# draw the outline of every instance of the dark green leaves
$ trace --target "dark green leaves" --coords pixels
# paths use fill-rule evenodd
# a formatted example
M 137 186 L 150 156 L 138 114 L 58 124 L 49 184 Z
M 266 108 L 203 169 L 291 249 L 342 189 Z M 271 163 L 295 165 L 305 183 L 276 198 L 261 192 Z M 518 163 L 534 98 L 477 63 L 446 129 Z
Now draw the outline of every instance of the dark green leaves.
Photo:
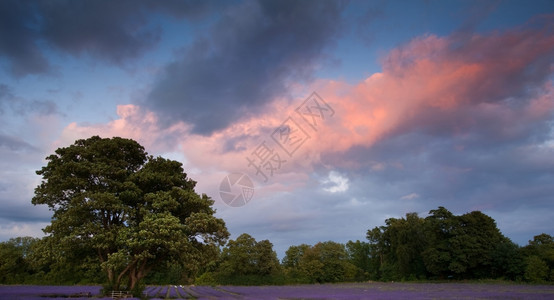
M 88 139 L 78 140 L 71 146 L 57 149 L 56 153 L 47 157 L 48 164 L 36 173 L 44 179 L 35 190 L 33 204 L 47 204 L 54 213 L 51 225 L 44 230 L 63 247 L 77 245 L 94 250 L 108 277 L 109 285 L 118 288 L 123 278 L 128 278 L 130 290 L 156 265 L 165 261 L 186 259 L 185 251 L 195 252 L 194 247 L 216 247 L 224 243 L 229 235 L 222 220 L 214 217 L 213 201 L 204 195 L 200 196 L 194 190 L 196 182 L 188 178 L 180 162 L 149 156 L 141 145 L 131 139 L 115 138 L 102 138 L 95 136 Z M 196 259 L 189 264 L 203 260 Z

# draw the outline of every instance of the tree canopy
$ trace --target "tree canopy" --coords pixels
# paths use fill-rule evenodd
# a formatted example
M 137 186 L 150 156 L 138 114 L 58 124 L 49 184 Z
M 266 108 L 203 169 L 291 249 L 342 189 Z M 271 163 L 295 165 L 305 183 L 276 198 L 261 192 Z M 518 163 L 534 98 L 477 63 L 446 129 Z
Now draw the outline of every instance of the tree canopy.
M 92 250 L 107 276 L 107 288 L 119 289 L 126 278 L 129 290 L 139 290 L 139 283 L 155 266 L 171 260 L 181 262 L 191 269 L 198 269 L 200 263 L 210 260 L 205 256 L 217 252 L 213 250 L 224 244 L 229 235 L 223 220 L 214 216 L 213 201 L 205 195 L 199 195 L 194 190 L 196 182 L 187 177 L 180 162 L 148 155 L 143 147 L 134 140 L 121 138 L 102 138 L 95 136 L 88 139 L 77 140 L 73 145 L 57 149 L 55 153 L 46 158 L 49 163 L 36 173 L 42 176 L 42 183 L 36 189 L 31 203 L 47 205 L 53 212 L 51 224 L 44 229 L 59 246 L 60 252 L 78 249 Z
M 320 242 L 312 246 L 304 244 L 289 247 L 283 260 L 283 264 L 287 275 L 291 281 L 299 283 L 319 283 L 349 281 L 354 279 L 359 269 L 350 261 L 355 259 L 355 251 L 351 245 L 348 252 L 344 244 L 330 241 Z
M 222 251 L 219 259 L 216 263 L 214 268 L 206 275 L 210 277 L 210 281 L 200 283 L 204 283 L 241 284 L 251 285 L 256 284 L 270 284 L 275 283 L 281 273 L 281 267 L 276 253 L 273 249 L 273 244 L 268 240 L 256 241 L 250 234 L 243 233 L 234 240 L 230 240 L 226 246 Z
M 406 214 L 406 218 L 390 218 L 385 221 L 385 226 L 376 227 L 367 231 L 367 238 L 370 243 L 370 253 L 373 269 L 373 278 L 388 280 L 431 278 L 445 279 L 449 278 L 468 279 L 504 277 L 510 279 L 515 279 L 522 274 L 522 265 L 518 248 L 515 244 L 501 234 L 492 218 L 478 211 L 456 216 L 443 207 L 429 211 L 429 217 L 421 218 L 414 213 Z

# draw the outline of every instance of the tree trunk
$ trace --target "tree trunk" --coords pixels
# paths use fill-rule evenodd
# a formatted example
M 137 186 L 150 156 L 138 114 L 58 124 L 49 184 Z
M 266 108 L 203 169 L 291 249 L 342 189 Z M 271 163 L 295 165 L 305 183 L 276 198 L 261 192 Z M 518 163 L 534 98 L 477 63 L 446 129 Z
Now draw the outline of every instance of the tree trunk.
M 137 284 L 143 277 L 143 272 L 142 272 L 145 266 L 146 262 L 146 260 L 144 260 L 140 265 L 136 264 L 135 267 L 130 269 L 129 274 L 129 288 L 130 290 L 134 290 L 137 285 Z
M 134 293 L 137 292 L 141 292 L 137 290 L 135 290 L 139 287 L 138 285 L 143 278 L 149 273 L 152 268 L 153 265 L 152 265 L 148 267 L 147 264 L 148 260 L 144 260 L 140 265 L 136 264 L 135 263 L 134 267 L 129 270 L 129 290 L 133 291 Z M 140 295 L 136 295 L 134 296 L 138 296 Z
M 137 261 L 135 260 L 131 263 L 121 272 L 120 273 L 117 278 L 117 289 L 119 290 L 121 283 L 122 280 L 125 274 L 127 273 L 131 274 L 136 267 L 136 265 Z M 130 289 L 129 285 L 126 289 Z M 128 276 L 131 277 L 131 275 Z
M 114 274 L 114 270 L 108 267 L 105 267 L 104 269 L 107 274 L 109 284 L 111 289 L 116 290 L 119 288 L 120 281 L 116 282 L 115 281 Z M 98 253 L 101 264 L 105 262 L 106 260 L 105 256 L 104 258 L 104 253 L 99 249 L 98 248 Z
M 139 280 L 140 280 L 137 275 L 135 269 L 131 269 L 129 273 L 129 290 L 133 291 L 135 288 Z

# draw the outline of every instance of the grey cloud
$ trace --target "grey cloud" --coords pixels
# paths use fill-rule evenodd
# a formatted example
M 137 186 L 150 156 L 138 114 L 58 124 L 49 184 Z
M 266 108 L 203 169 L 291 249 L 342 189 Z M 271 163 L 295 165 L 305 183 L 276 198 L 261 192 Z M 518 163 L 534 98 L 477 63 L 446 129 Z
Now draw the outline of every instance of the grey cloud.
M 17 96 L 13 94 L 9 86 L 0 83 L 0 115 L 5 114 L 14 114 L 19 116 L 23 116 L 31 113 L 35 113 L 39 115 L 49 115 L 60 114 L 57 104 L 53 101 L 49 100 L 28 100 Z
M 324 191 L 320 179 L 328 175 L 328 170 L 320 170 L 317 175 L 312 174 L 311 179 L 304 187 L 295 189 L 292 193 L 269 194 L 264 196 L 256 196 L 248 205 L 230 210 L 219 211 L 227 221 L 230 231 L 236 235 L 246 231 L 257 238 L 269 238 L 274 244 L 278 255 L 282 257 L 289 246 L 303 243 L 312 244 L 323 241 L 332 240 L 338 242 L 346 242 L 350 240 L 365 240 L 365 233 L 370 228 L 383 225 L 385 216 L 403 216 L 404 212 L 423 211 L 418 202 L 402 202 L 391 196 L 392 192 L 384 188 L 382 183 L 374 181 L 364 175 L 350 173 L 351 187 L 346 193 L 329 193 Z M 281 179 L 277 175 L 273 180 L 277 182 Z M 264 187 L 258 187 L 262 195 Z M 423 212 L 427 212 L 430 208 L 424 207 Z
M 4 205 L 2 211 L 0 211 L 0 219 L 7 220 L 13 222 L 29 222 L 33 223 L 48 222 L 51 220 L 51 214 L 46 207 L 37 207 L 30 204 L 30 199 L 28 204 L 9 203 L 6 205 Z M 5 204 L 7 202 L 3 201 L 1 202 Z
M 28 74 L 46 73 L 50 67 L 48 62 L 40 50 L 35 39 L 39 36 L 36 31 L 36 27 L 39 21 L 34 3 L 27 1 L 8 0 L 6 1 L 0 1 L 0 57 L 5 56 L 8 60 L 9 69 L 13 75 L 19 77 Z
M 258 113 L 269 100 L 277 96 L 287 96 L 287 85 L 294 82 L 308 82 L 316 66 L 325 56 L 325 48 L 331 44 L 341 31 L 340 16 L 343 7 L 341 3 L 336 1 L 246 1 L 227 10 L 206 36 L 198 39 L 183 53 L 183 57 L 167 66 L 163 78 L 157 82 L 144 104 L 165 117 L 168 124 L 178 121 L 182 121 L 192 124 L 194 133 L 207 134 L 227 126 L 240 119 Z
M 522 222 L 535 223 L 533 217 L 520 215 L 519 211 L 534 211 L 537 217 L 541 217 L 554 209 L 552 201 L 554 193 L 554 163 L 552 159 L 554 150 L 523 144 L 515 147 L 511 145 L 498 145 L 497 147 L 456 149 L 457 142 L 455 138 L 446 139 L 419 134 L 402 135 L 382 142 L 371 148 L 358 148 L 337 156 L 336 160 L 348 157 L 357 162 L 372 160 L 381 163 L 386 167 L 380 170 L 372 170 L 370 166 L 349 171 L 352 191 L 347 192 L 349 196 L 375 198 L 384 206 L 382 215 L 402 217 L 404 213 L 413 211 L 423 214 L 436 207 L 443 206 L 458 214 L 476 210 L 482 211 L 487 214 L 501 214 Z M 534 235 L 541 233 L 529 229 L 522 233 L 506 224 L 502 224 L 501 231 L 516 242 L 523 244 Z M 411 200 L 401 199 L 401 197 L 415 192 L 419 197 Z M 374 207 L 363 206 L 356 210 L 374 211 Z M 369 218 L 367 223 L 375 221 Z M 323 159 L 329 160 L 329 155 Z M 382 216 L 380 222 L 385 221 Z
M 153 30 L 148 30 L 144 27 L 147 21 L 140 5 L 131 6 L 125 1 L 84 1 L 59 1 L 57 2 L 44 2 L 39 5 L 43 18 L 41 30 L 42 37 L 57 47 L 71 53 L 77 54 L 86 53 L 105 59 L 113 63 L 121 63 L 130 58 L 134 58 L 158 41 L 160 33 Z
M 371 161 L 381 163 L 384 167 L 380 169 L 372 169 L 369 163 L 356 170 L 350 170 L 350 174 L 364 178 L 369 182 L 376 183 L 379 191 L 387 194 L 389 199 L 393 200 L 410 193 L 416 193 L 422 197 L 410 201 L 418 202 L 428 209 L 441 205 L 453 210 L 469 211 L 476 209 L 502 211 L 512 211 L 522 206 L 533 207 L 541 209 L 552 209 L 552 203 L 554 172 L 553 149 L 531 144 L 524 138 L 517 143 L 510 141 L 494 145 L 480 146 L 478 141 L 468 145 L 461 137 L 440 137 L 419 133 L 408 133 L 401 136 L 390 137 L 371 147 L 352 148 L 347 153 L 333 154 L 326 154 L 322 159 L 325 163 L 338 166 Z M 465 143 L 465 148 L 458 147 Z M 350 159 L 351 163 L 343 161 Z
M 151 25 L 146 13 L 158 12 L 179 18 L 199 19 L 215 6 L 213 1 L 140 1 L 122 0 L 118 1 L 98 0 L 69 1 L 65 0 L 39 1 L 28 1 L 6 0 L 0 2 L 0 55 L 7 58 L 7 67 L 13 76 L 20 77 L 51 72 L 51 65 L 44 53 L 46 48 L 53 48 L 72 55 L 87 54 L 111 63 L 122 64 L 139 56 L 156 44 L 160 40 L 161 29 Z
M 30 151 L 34 152 L 39 151 L 36 147 L 19 138 L 7 135 L 0 133 L 0 147 L 5 147 L 13 151 Z
M 8 103 L 13 97 L 10 90 L 8 86 L 4 84 L 0 84 L 0 114 L 4 114 Z
M 226 140 L 224 145 L 223 146 L 223 151 L 226 152 L 238 152 L 242 151 L 247 150 L 246 145 L 246 141 L 252 138 L 247 134 L 243 134 L 236 137 L 231 138 Z
M 51 101 L 41 101 L 36 100 L 32 101 L 28 104 L 29 108 L 28 110 L 38 113 L 40 115 L 50 115 L 57 114 L 59 113 L 57 104 L 55 102 Z

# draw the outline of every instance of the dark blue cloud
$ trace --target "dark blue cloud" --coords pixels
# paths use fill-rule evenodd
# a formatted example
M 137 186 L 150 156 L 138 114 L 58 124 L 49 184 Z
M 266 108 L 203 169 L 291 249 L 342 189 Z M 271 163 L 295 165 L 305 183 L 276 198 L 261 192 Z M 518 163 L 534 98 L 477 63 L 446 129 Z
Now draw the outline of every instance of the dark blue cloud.
M 267 102 L 278 96 L 287 96 L 288 84 L 309 82 L 316 66 L 325 58 L 325 51 L 335 40 L 342 30 L 340 17 L 344 6 L 339 1 L 246 1 L 224 11 L 221 18 L 206 35 L 198 39 L 185 51 L 180 59 L 168 65 L 163 76 L 156 84 L 144 104 L 164 117 L 167 123 L 182 121 L 192 124 L 194 133 L 207 134 L 226 127 L 236 121 L 260 111 Z
M 19 77 L 29 74 L 45 73 L 50 69 L 50 65 L 39 48 L 36 40 L 39 36 L 37 28 L 39 21 L 34 3 L 30 1 L 24 1 L 9 0 L 5 1 L 0 1 L 0 58 L 3 57 L 7 59 L 8 68 L 12 75 Z
M 20 77 L 32 74 L 43 74 L 51 71 L 51 65 L 45 51 L 51 49 L 77 56 L 85 54 L 112 63 L 120 65 L 140 56 L 147 50 L 152 48 L 160 39 L 161 29 L 155 26 L 149 26 L 152 13 L 159 13 L 176 18 L 185 18 L 196 21 L 214 8 L 214 1 L 141 1 L 121 0 L 117 1 L 99 0 L 68 1 L 66 0 L 32 1 L 0 0 L 0 58 L 5 57 L 5 66 L 13 76 Z

